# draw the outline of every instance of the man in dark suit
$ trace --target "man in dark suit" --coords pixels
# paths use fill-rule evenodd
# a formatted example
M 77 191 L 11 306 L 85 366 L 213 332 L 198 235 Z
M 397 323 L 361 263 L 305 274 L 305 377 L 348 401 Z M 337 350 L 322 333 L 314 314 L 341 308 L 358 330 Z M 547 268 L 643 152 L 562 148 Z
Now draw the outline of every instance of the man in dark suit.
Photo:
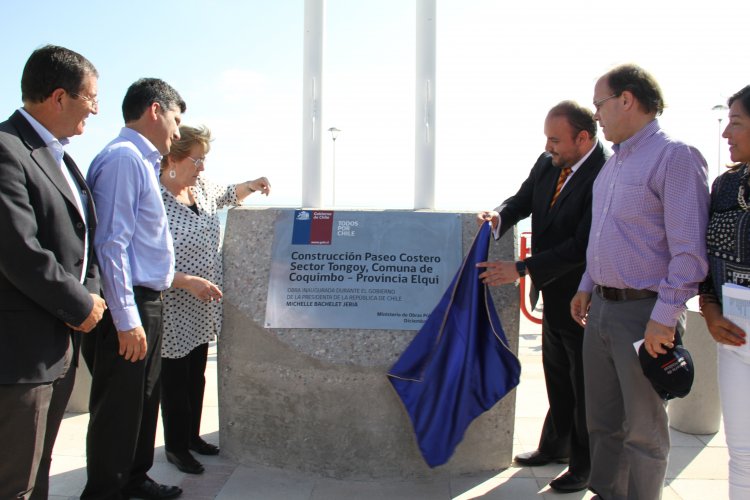
M 565 492 L 586 489 L 590 468 L 590 462 L 585 412 L 582 363 L 583 329 L 570 317 L 570 300 L 575 294 L 585 267 L 585 254 L 590 229 L 592 184 L 609 154 L 595 136 L 597 128 L 591 111 L 571 101 L 563 101 L 550 110 L 545 121 L 546 148 L 517 192 L 494 211 L 479 214 L 480 221 L 491 221 L 497 239 L 527 216 L 532 215 L 532 255 L 523 261 L 503 261 L 480 263 L 486 269 L 479 277 L 489 285 L 512 283 L 528 274 L 532 282 L 532 302 L 536 303 L 537 289 L 544 297 L 542 351 L 549 406 L 538 449 L 515 457 L 516 462 L 522 465 L 543 465 L 553 461 L 570 463 L 568 470 L 549 484 L 552 489 Z
M 97 70 L 81 55 L 62 47 L 46 46 L 33 52 L 24 68 L 21 82 L 23 107 L 0 125 L 0 325 L 0 498 L 47 498 L 48 480 L 52 449 L 74 382 L 80 332 L 89 332 L 101 318 L 106 305 L 99 294 L 99 278 L 93 250 L 93 237 L 96 221 L 91 194 L 79 170 L 63 148 L 70 136 L 82 134 L 88 115 L 97 112 Z

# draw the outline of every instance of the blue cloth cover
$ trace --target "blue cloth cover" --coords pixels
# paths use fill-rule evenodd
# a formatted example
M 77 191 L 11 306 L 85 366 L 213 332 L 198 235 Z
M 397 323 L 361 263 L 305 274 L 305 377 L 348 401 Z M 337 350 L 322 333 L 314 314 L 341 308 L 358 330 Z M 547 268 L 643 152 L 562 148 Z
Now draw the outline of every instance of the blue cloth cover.
M 427 464 L 431 467 L 442 465 L 449 460 L 468 427 L 475 418 L 492 407 L 519 383 L 520 362 L 510 349 L 488 290 L 477 276 L 484 270 L 476 268 L 475 264 L 487 260 L 491 229 L 488 222 L 481 227 L 461 267 L 437 306 L 388 374 L 389 379 L 402 401 L 411 420 L 420 450 Z

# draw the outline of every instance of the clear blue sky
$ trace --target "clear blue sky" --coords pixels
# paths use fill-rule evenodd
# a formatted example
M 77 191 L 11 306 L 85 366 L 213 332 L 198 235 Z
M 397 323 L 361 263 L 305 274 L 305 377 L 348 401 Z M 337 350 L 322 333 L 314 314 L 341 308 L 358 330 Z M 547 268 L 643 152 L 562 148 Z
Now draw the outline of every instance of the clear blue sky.
M 566 97 L 590 104 L 596 78 L 615 64 L 634 61 L 651 71 L 661 83 L 669 106 L 661 122 L 676 137 L 697 145 L 707 159 L 714 177 L 720 151 L 727 162 L 725 141 L 720 148 L 716 115 L 709 110 L 750 81 L 746 37 L 750 8 L 748 0 L 716 0 L 711 2 L 546 0 L 534 2 L 499 2 L 495 0 L 437 0 L 437 208 L 471 210 L 491 209 L 517 189 L 544 145 L 542 126 L 547 109 Z M 216 136 L 205 174 L 228 183 L 266 175 L 275 189 L 265 204 L 298 205 L 301 201 L 301 141 L 303 0 L 261 0 L 86 2 L 4 1 L 1 28 L 0 118 L 20 105 L 19 75 L 30 51 L 48 42 L 66 46 L 88 57 L 99 70 L 100 115 L 89 118 L 84 136 L 74 138 L 68 148 L 84 171 L 92 158 L 122 127 L 120 103 L 128 84 L 143 76 L 161 77 L 173 85 L 189 103 L 184 122 L 209 125 Z M 342 206 L 410 208 L 413 190 L 414 4 L 412 0 L 327 0 L 323 126 L 343 129 L 336 143 L 336 202 Z M 331 142 L 323 142 L 324 173 L 330 176 Z M 332 182 L 325 181 L 324 199 L 330 199 Z

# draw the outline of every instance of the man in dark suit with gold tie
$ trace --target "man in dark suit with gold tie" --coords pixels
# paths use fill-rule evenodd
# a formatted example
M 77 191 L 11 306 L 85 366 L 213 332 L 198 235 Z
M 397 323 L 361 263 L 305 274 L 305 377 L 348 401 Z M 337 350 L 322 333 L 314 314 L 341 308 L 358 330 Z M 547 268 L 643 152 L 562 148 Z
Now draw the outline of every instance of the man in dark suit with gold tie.
M 583 329 L 570 316 L 570 301 L 575 294 L 585 267 L 585 256 L 591 220 L 591 196 L 592 184 L 609 154 L 596 137 L 597 127 L 591 111 L 571 101 L 563 101 L 550 110 L 545 121 L 546 148 L 517 192 L 494 211 L 479 214 L 480 221 L 491 221 L 497 239 L 528 215 L 532 216 L 532 255 L 521 261 L 501 261 L 481 263 L 486 269 L 479 277 L 490 286 L 511 283 L 528 275 L 532 282 L 532 303 L 540 290 L 544 298 L 542 351 L 549 406 L 538 449 L 515 457 L 519 465 L 543 465 L 554 461 L 563 463 L 569 460 L 569 469 L 549 484 L 552 489 L 563 492 L 578 491 L 587 488 L 590 465 L 583 385 L 582 360 Z
M 49 470 L 53 446 L 74 382 L 80 332 L 89 332 L 101 318 L 106 305 L 99 295 L 99 278 L 93 250 L 93 237 L 96 221 L 91 194 L 79 170 L 63 148 L 69 137 L 83 133 L 86 118 L 97 111 L 97 71 L 89 61 L 79 54 L 63 47 L 45 46 L 33 52 L 24 68 L 21 81 L 23 106 L 0 126 L 0 325 L 0 498 L 47 498 Z

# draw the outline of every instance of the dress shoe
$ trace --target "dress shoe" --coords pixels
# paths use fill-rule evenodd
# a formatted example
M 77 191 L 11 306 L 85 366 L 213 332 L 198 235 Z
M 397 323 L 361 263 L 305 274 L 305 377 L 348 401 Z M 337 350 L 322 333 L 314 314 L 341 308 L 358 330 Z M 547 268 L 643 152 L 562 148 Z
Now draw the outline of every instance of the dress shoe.
M 189 449 L 199 454 L 204 455 L 218 455 L 220 450 L 218 446 L 207 442 L 200 438 L 196 440 L 190 442 Z
M 164 500 L 179 497 L 182 493 L 182 489 L 176 486 L 169 486 L 159 484 L 147 477 L 145 481 L 136 487 L 130 487 L 124 491 L 126 498 L 133 498 L 151 500 Z
M 514 459 L 517 464 L 525 466 L 540 466 L 548 464 L 552 462 L 561 463 L 567 463 L 569 458 L 563 457 L 552 457 L 539 450 L 534 450 L 536 451 L 519 454 Z
M 588 488 L 588 478 L 580 476 L 567 470 L 566 472 L 549 483 L 551 489 L 561 492 L 577 492 Z
M 204 472 L 204 468 L 202 464 L 195 459 L 189 452 L 174 452 L 166 451 L 165 453 L 168 461 L 176 466 L 181 471 L 190 474 L 200 474 Z

